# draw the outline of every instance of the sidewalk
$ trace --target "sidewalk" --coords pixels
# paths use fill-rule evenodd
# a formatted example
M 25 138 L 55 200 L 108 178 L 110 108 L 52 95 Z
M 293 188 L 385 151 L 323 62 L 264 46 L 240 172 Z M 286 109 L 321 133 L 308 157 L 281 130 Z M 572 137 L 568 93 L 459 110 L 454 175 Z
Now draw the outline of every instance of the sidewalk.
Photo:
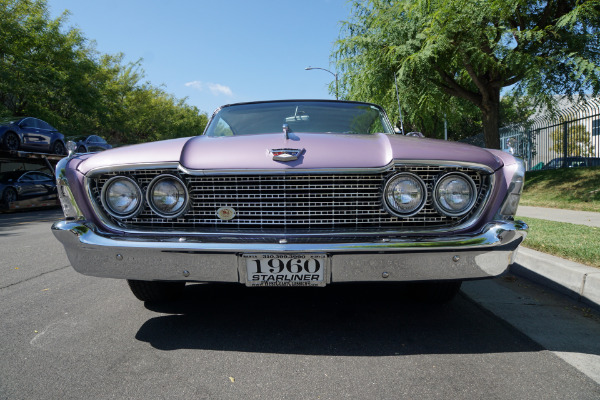
M 510 272 L 543 284 L 593 306 L 600 309 L 600 269 L 588 266 L 520 246 L 515 261 L 510 267 Z M 600 213 L 535 207 L 519 206 L 517 216 L 534 218 L 592 226 L 600 228 Z
M 596 227 L 600 227 L 600 213 L 596 212 L 575 211 L 559 209 L 525 206 L 519 206 L 517 212 L 518 216 L 542 219 L 553 221 L 585 225 Z

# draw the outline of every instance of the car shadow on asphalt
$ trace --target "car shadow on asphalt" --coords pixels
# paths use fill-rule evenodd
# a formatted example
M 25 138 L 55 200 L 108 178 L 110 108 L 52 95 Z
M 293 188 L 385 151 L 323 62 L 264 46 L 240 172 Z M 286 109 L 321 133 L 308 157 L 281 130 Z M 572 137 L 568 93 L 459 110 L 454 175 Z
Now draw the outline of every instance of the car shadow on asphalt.
M 403 285 L 332 285 L 326 288 L 247 288 L 238 284 L 188 284 L 183 300 L 171 303 L 144 303 L 147 309 L 164 314 L 145 321 L 135 338 L 161 350 L 194 349 L 289 354 L 342 356 L 388 356 L 418 354 L 475 354 L 503 352 L 540 351 L 541 347 L 504 323 L 483 310 L 460 294 L 450 303 L 441 305 L 425 304 L 413 301 L 410 291 Z

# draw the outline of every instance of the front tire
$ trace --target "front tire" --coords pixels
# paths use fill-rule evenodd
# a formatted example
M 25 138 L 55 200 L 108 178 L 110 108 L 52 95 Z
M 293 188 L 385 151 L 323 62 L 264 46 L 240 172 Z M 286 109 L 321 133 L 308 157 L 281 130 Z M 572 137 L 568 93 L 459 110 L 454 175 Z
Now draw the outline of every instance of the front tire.
M 18 136 L 16 133 L 12 132 L 6 132 L 4 136 L 3 144 L 6 149 L 15 151 L 19 149 L 20 145 L 20 141 Z
M 87 152 L 86 148 L 82 145 L 80 145 L 77 149 L 77 153 L 85 153 Z
M 131 280 L 127 280 L 129 286 L 132 292 L 137 299 L 147 302 L 159 302 L 176 300 L 178 298 L 182 296 L 186 282 L 175 282 L 153 281 Z
M 56 141 L 53 146 L 52 148 L 52 152 L 53 154 L 62 155 L 66 155 L 66 150 L 65 146 L 62 142 L 58 141 Z
M 13 202 L 17 200 L 17 193 L 13 188 L 9 187 L 4 190 L 4 191 L 2 195 L 2 202 L 7 206 L 5 207 L 9 207 L 11 202 Z

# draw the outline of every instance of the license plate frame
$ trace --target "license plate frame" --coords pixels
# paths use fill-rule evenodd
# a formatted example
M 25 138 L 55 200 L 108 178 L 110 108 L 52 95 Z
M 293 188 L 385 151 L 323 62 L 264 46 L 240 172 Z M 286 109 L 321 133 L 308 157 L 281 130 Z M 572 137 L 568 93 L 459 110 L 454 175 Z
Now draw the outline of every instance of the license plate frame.
M 251 287 L 323 287 L 330 283 L 331 258 L 325 253 L 288 254 L 282 253 L 246 253 L 239 256 L 240 276 L 244 276 L 246 286 Z

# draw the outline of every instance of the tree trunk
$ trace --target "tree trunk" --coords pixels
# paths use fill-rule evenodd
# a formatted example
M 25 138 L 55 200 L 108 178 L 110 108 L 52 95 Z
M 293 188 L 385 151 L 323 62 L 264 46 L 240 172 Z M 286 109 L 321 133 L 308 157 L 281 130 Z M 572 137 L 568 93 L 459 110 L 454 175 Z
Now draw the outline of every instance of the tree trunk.
M 483 101 L 483 107 L 481 107 L 482 113 L 482 118 L 485 144 L 486 148 L 495 149 L 500 149 L 499 126 L 500 104 L 500 89 L 492 89 L 487 97 Z

